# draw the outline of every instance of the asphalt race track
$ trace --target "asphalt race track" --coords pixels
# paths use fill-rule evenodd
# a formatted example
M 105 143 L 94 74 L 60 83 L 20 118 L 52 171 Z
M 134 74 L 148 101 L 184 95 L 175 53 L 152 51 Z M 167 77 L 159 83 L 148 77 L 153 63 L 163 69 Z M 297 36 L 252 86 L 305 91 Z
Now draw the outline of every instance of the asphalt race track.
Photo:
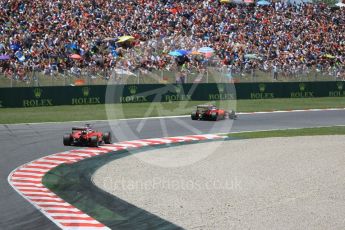
M 82 125 L 86 122 L 70 122 L 64 123 L 25 124 L 11 125 L 0 125 L 0 152 L 1 156 L 0 165 L 0 205 L 1 209 L 0 216 L 0 229 L 58 229 L 55 225 L 13 190 L 9 185 L 7 181 L 7 177 L 13 169 L 28 162 L 47 155 L 67 150 L 71 147 L 62 146 L 62 135 L 70 131 L 72 126 Z M 110 122 L 92 122 L 94 128 L 103 131 L 111 130 L 115 136 L 112 142 L 127 140 L 168 136 L 174 136 L 207 133 L 216 133 L 261 130 L 296 128 L 341 125 L 345 125 L 345 110 L 337 110 L 333 111 L 316 111 L 281 113 L 274 113 L 241 115 L 237 121 L 228 120 L 213 122 L 192 121 L 189 117 L 157 119 L 138 120 L 125 120 Z

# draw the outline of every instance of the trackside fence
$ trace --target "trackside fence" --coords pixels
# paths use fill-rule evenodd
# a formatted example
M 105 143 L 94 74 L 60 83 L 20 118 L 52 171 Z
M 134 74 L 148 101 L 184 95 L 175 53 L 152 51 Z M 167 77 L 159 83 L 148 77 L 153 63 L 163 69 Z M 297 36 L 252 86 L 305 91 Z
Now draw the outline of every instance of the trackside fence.
M 204 83 L 194 84 L 190 83 L 180 84 L 172 84 L 108 85 L 68 86 L 27 87 L 0 88 L 0 107 L 4 108 L 15 107 L 29 107 L 46 106 L 69 105 L 103 104 L 110 103 L 130 103 L 153 102 L 163 102 L 193 100 L 196 101 L 205 101 L 239 99 L 261 99 L 284 98 L 301 98 L 324 97 L 345 97 L 345 82 L 341 81 L 324 81 L 322 82 L 290 82 L 274 83 L 270 82 L 262 83 L 236 83 L 232 84 L 228 83 Z

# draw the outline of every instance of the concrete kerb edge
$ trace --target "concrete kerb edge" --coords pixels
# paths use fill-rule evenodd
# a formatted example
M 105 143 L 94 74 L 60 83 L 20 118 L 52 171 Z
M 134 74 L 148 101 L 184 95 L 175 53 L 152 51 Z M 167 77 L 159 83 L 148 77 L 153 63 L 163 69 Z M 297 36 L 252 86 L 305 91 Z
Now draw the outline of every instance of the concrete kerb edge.
M 17 167 L 11 171 L 7 178 L 9 184 L 17 193 L 31 204 L 45 216 L 55 224 L 62 229 L 88 229 L 90 228 L 78 227 L 74 228 L 74 227 L 71 228 L 63 226 L 60 222 L 56 221 L 53 217 L 37 204 L 31 200 L 13 184 L 12 180 L 13 176 L 17 171 L 34 162 L 43 159 L 43 158 L 53 156 L 57 154 L 68 153 L 74 153 L 67 151 L 51 154 L 31 161 L 27 163 Z M 192 142 L 197 142 L 205 140 L 209 140 L 210 141 L 215 140 L 224 139 L 225 137 L 213 134 L 206 134 L 202 135 L 194 135 L 194 137 L 202 137 L 206 139 L 195 140 Z M 64 163 L 62 163 L 53 167 L 42 175 L 40 183 L 43 187 L 47 189 L 51 192 L 56 195 L 56 194 L 44 186 L 42 182 L 43 177 L 51 170 Z M 177 141 L 171 140 L 171 144 L 176 143 L 190 143 L 189 139 L 182 141 Z M 118 149 L 116 150 L 110 150 L 105 153 L 115 153 L 124 149 Z M 154 144 L 136 147 L 133 147 L 133 149 L 139 149 L 146 146 L 155 146 Z M 169 145 L 169 143 L 162 143 L 162 144 L 155 145 L 158 146 Z M 193 137 L 193 134 L 188 136 L 179 136 L 179 138 L 188 137 Z M 92 156 L 84 159 L 89 159 L 100 155 L 95 155 L 97 156 Z M 110 229 L 105 226 L 100 229 Z M 65 201 L 65 203 L 70 205 L 74 207 L 74 206 Z M 81 149 L 74 149 L 77 150 L 83 150 Z M 82 161 L 81 159 L 76 162 Z M 160 138 L 155 138 L 154 138 L 156 140 Z M 146 140 L 151 140 L 149 139 L 143 139 Z M 59 198 L 63 200 L 60 196 Z M 97 148 L 94 149 L 97 151 Z M 141 141 L 143 140 L 136 140 Z M 98 220 L 93 219 L 96 221 Z M 113 144 L 116 145 L 116 143 Z M 169 138 L 171 137 L 166 137 Z M 96 228 L 99 229 L 101 228 Z

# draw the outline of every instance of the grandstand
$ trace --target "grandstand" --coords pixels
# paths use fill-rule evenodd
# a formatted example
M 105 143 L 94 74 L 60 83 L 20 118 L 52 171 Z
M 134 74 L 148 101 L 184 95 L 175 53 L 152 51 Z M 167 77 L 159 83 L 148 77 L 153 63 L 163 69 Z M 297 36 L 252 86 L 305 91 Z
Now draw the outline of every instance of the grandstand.
M 297 5 L 284 2 L 273 2 L 263 6 L 258 3 L 248 4 L 231 4 L 213 0 L 175 0 L 147 1 L 143 0 L 121 1 L 100 0 L 74 1 L 56 0 L 22 1 L 16 0 L 10 1 L 0 0 L 0 86 L 25 86 L 87 84 L 105 84 L 110 80 L 115 83 L 156 83 L 179 82 L 181 75 L 186 76 L 188 82 L 268 81 L 345 80 L 345 8 L 320 4 L 301 3 Z M 201 48 L 210 48 L 210 52 L 199 52 Z

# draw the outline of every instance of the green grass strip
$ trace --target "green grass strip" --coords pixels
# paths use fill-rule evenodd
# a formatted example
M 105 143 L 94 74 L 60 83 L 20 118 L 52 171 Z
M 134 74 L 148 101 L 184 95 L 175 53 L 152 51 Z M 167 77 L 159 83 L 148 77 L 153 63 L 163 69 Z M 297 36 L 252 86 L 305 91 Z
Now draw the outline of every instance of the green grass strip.
M 185 115 L 190 114 L 197 104 L 213 103 L 225 109 L 234 109 L 238 112 L 271 111 L 276 110 L 307 109 L 316 108 L 314 109 L 334 108 L 345 108 L 345 98 L 329 97 L 323 98 L 282 99 L 241 100 L 233 101 L 217 101 L 213 102 L 203 101 L 176 102 L 156 103 L 144 103 L 116 104 L 110 105 L 115 112 L 112 116 L 108 118 L 105 105 L 62 106 L 23 108 L 0 108 L 0 124 L 26 123 L 43 122 L 83 121 L 88 120 L 98 120 L 117 119 L 130 118 L 151 117 L 162 116 Z
M 345 135 L 345 126 L 334 126 L 330 127 L 310 128 L 296 129 L 276 130 L 268 131 L 246 132 L 227 134 L 228 137 L 235 138 L 247 138 L 245 139 L 252 138 L 258 138 L 279 137 L 284 137 L 301 136 L 305 136 L 326 135 Z

